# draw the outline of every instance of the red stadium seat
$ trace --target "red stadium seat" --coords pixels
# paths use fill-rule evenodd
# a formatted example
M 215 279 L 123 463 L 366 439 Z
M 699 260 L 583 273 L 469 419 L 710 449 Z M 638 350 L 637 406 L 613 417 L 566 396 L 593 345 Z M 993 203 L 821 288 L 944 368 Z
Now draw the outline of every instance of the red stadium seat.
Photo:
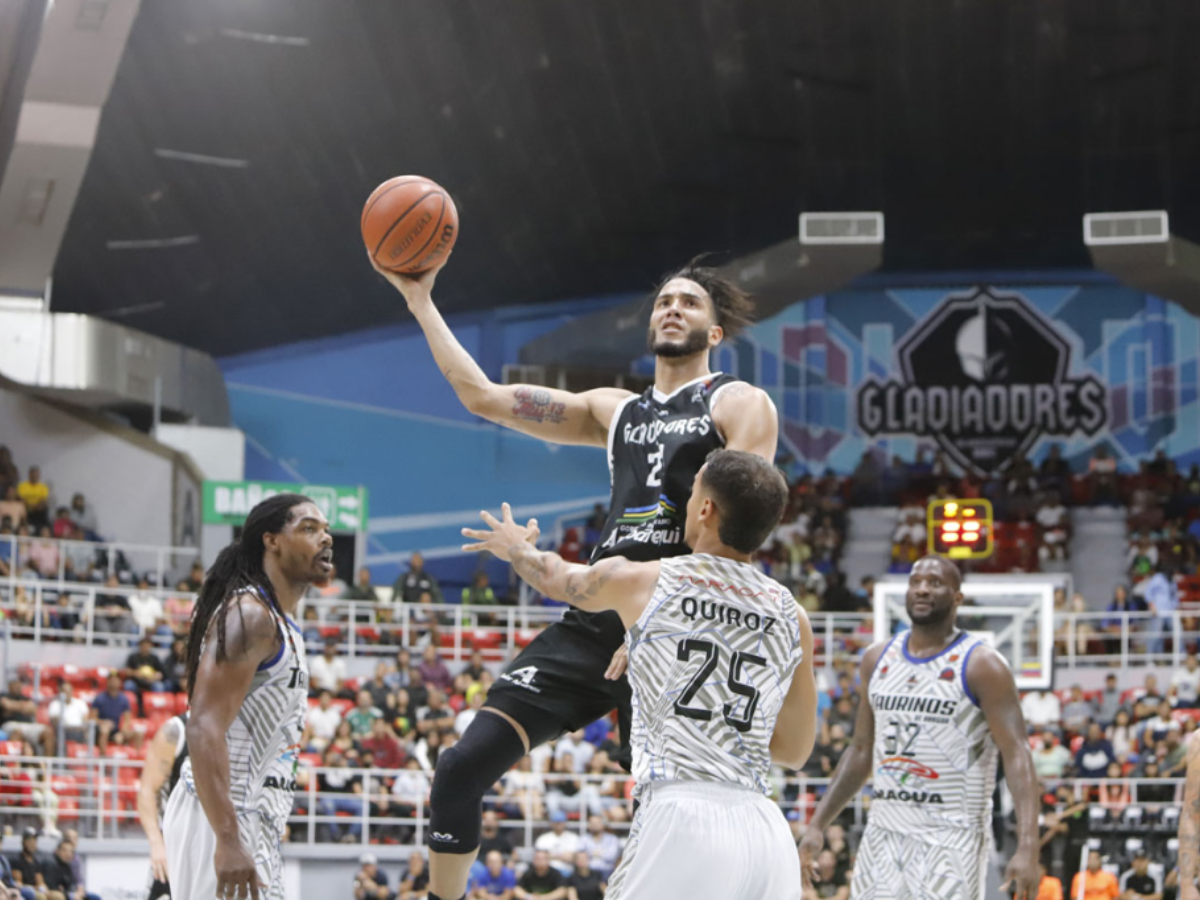
M 175 701 L 175 705 L 174 707 L 176 715 L 182 715 L 188 711 L 188 695 L 185 693 L 177 693 L 174 695 Z
M 322 626 L 318 629 L 320 634 L 323 639 L 340 639 L 342 630 L 340 626 L 333 625 L 335 626 Z
M 380 633 L 379 629 L 373 626 L 361 626 L 356 629 L 356 634 L 362 642 L 374 644 L 380 642 Z
M 154 712 L 163 712 L 167 713 L 168 717 L 175 714 L 175 695 L 166 693 L 155 693 L 149 692 L 144 694 L 143 699 L 144 707 L 148 717 Z
M 22 741 L 18 740 L 7 740 L 0 743 L 0 755 L 7 756 L 21 756 L 24 749 L 24 745 Z

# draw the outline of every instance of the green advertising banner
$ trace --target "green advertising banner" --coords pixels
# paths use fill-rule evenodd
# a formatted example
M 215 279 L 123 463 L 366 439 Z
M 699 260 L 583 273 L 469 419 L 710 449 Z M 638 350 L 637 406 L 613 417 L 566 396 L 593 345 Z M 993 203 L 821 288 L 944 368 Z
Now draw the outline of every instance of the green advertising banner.
M 205 481 L 203 487 L 203 520 L 204 524 L 241 525 L 252 508 L 263 500 L 280 493 L 293 492 L 310 496 L 328 520 L 332 531 L 343 532 L 366 530 L 368 518 L 367 490 L 361 487 L 308 485 L 287 483 L 252 481 Z

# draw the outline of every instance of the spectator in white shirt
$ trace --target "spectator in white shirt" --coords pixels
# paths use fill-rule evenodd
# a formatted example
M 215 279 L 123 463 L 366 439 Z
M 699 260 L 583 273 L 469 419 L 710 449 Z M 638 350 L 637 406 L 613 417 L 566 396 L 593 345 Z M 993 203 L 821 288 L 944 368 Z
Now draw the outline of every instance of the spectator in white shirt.
M 323 752 L 335 736 L 337 728 L 343 718 L 340 709 L 332 704 L 333 694 L 328 690 L 321 690 L 318 706 L 308 709 L 306 731 L 300 742 L 304 745 L 312 747 L 315 752 Z
M 475 718 L 482 707 L 487 695 L 482 691 L 476 691 L 472 696 L 468 707 L 457 714 L 454 724 L 454 733 L 460 737 L 464 734 L 467 728 Z
M 310 691 L 328 690 L 336 696 L 343 692 L 348 673 L 345 661 L 337 656 L 338 644 L 336 638 L 328 638 L 325 643 L 322 656 L 309 659 L 309 677 Z
M 46 755 L 51 756 L 55 755 L 55 743 L 60 721 L 62 725 L 66 741 L 85 741 L 87 725 L 90 713 L 89 704 L 82 699 L 74 696 L 72 684 L 64 682 L 60 688 L 60 694 L 51 701 L 48 708 L 48 716 L 49 724 L 42 735 L 46 748 Z
M 595 747 L 584 739 L 584 730 L 579 730 L 565 735 L 556 743 L 554 754 L 555 763 L 562 763 L 565 757 L 571 757 L 572 765 L 570 771 L 579 774 L 585 773 L 595 751 Z
M 892 543 L 900 543 L 907 537 L 914 545 L 923 546 L 926 542 L 926 526 L 922 523 L 920 511 L 913 509 L 906 509 L 899 524 L 893 534 Z
M 1198 699 L 1200 695 L 1200 661 L 1195 653 L 1191 653 L 1185 659 L 1184 668 L 1176 671 L 1172 676 L 1169 694 L 1174 707 L 1178 709 L 1194 709 L 1200 706 Z
M 535 843 L 535 850 L 544 850 L 550 853 L 552 864 L 559 870 L 569 874 L 572 869 L 574 855 L 580 848 L 580 838 L 575 832 L 567 830 L 567 815 L 560 811 L 551 815 L 552 830 L 540 836 Z
M 1031 691 L 1025 695 L 1021 702 L 1021 708 L 1028 728 L 1031 733 L 1050 731 L 1056 735 L 1060 734 L 1061 704 L 1056 695 L 1049 691 Z
M 128 600 L 132 617 L 143 635 L 150 636 L 154 634 L 160 621 L 165 615 L 162 600 L 156 595 L 150 592 L 150 585 L 144 576 L 138 583 L 139 592 L 129 596 Z

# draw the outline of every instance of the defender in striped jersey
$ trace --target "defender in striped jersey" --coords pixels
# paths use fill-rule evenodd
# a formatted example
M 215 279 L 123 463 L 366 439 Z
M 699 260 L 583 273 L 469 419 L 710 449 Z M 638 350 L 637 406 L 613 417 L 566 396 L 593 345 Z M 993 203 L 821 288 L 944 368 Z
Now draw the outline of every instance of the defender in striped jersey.
M 929 555 L 913 565 L 905 603 L 912 628 L 866 650 L 860 667 L 866 701 L 860 703 L 852 743 L 844 754 L 800 844 L 804 879 L 808 883 L 827 827 L 870 778 L 874 786 L 867 827 L 858 851 L 850 893 L 853 900 L 982 900 L 990 846 L 992 799 L 998 749 L 1016 805 L 1019 845 L 1007 868 L 1005 886 L 1014 886 L 1016 900 L 1033 900 L 1038 890 L 1037 784 L 1014 680 L 1006 662 L 981 640 L 955 627 L 956 612 L 963 599 L 960 573 L 951 561 Z
M 138 788 L 137 813 L 150 845 L 152 879 L 147 900 L 156 900 L 170 896 L 166 850 L 161 825 L 161 819 L 168 799 L 178 779 L 187 754 L 185 729 L 188 716 L 186 712 L 168 720 L 159 727 L 148 748 Z
M 306 720 L 308 673 L 302 637 L 294 618 L 308 586 L 326 581 L 332 571 L 332 540 L 325 517 L 308 497 L 283 493 L 258 503 L 247 517 L 241 538 L 222 550 L 203 582 L 193 615 L 187 661 L 190 708 L 186 737 L 189 752 L 167 806 L 163 827 L 173 900 L 284 900 L 280 845 L 293 802 L 300 736 Z
M 502 522 L 483 514 L 492 531 L 465 529 L 463 534 L 480 542 L 464 549 L 490 551 L 512 563 L 516 573 L 544 594 L 589 611 L 615 610 L 625 626 L 633 701 L 633 771 L 641 804 L 623 856 L 609 883 L 607 900 L 634 898 L 796 898 L 800 892 L 800 874 L 793 838 L 780 809 L 768 800 L 771 761 L 799 769 L 810 754 L 815 737 L 816 693 L 812 667 L 812 636 L 808 621 L 788 590 L 753 567 L 750 557 L 775 527 L 786 503 L 787 487 L 779 473 L 758 455 L 716 449 L 694 479 L 684 530 L 691 555 L 638 564 L 616 556 L 589 567 L 565 564 L 556 554 L 539 552 L 531 543 L 537 526 L 518 527 L 505 503 Z

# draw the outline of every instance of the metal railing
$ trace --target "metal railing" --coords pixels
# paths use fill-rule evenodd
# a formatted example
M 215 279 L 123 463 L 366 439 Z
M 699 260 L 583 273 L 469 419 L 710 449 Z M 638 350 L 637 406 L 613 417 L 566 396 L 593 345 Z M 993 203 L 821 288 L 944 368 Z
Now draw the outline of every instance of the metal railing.
M 8 562 L 9 572 L 7 580 L 10 584 L 20 580 L 20 573 L 27 563 L 34 562 L 36 566 L 43 556 L 53 559 L 53 573 L 41 572 L 42 565 L 37 565 L 39 578 L 61 584 L 78 581 L 76 567 L 84 565 L 106 578 L 120 572 L 123 561 L 129 569 L 145 574 L 154 573 L 156 585 L 164 585 L 164 578 L 170 571 L 189 568 L 199 557 L 199 548 L 98 541 L 81 541 L 33 536 L 0 535 L 0 559 Z
M 561 618 L 563 607 L 387 603 L 333 599 L 307 599 L 299 624 L 310 652 L 319 654 L 326 639 L 335 638 L 341 656 L 380 658 L 434 641 L 448 662 L 461 662 L 477 648 L 492 662 L 509 659 L 547 625 Z M 108 595 L 156 597 L 166 605 L 168 600 L 181 601 L 181 613 L 160 617 L 174 631 L 184 631 L 194 593 L 52 580 L 0 578 L 0 605 L 10 639 L 95 644 L 129 644 L 142 633 L 127 610 L 104 615 L 104 600 Z M 1099 612 L 1055 614 L 1056 663 L 1072 668 L 1082 666 L 1181 665 L 1188 644 L 1200 642 L 1200 610 L 1183 609 L 1164 615 L 1141 612 Z M 873 641 L 872 617 L 868 614 L 814 613 L 810 615 L 815 641 L 817 667 L 854 656 Z
M 24 826 L 76 828 L 84 838 L 142 839 L 136 804 L 142 761 L 133 759 L 0 756 L 0 822 L 17 830 Z M 423 770 L 351 769 L 301 766 L 287 841 L 293 844 L 347 843 L 361 844 L 402 842 L 423 846 L 429 823 L 428 795 L 432 774 Z M 630 811 L 628 774 L 532 774 L 513 771 L 500 778 L 501 793 L 488 793 L 483 807 L 501 813 L 501 826 L 519 846 L 532 847 L 535 837 L 551 827 L 550 812 L 561 810 L 579 816 L 567 826 L 583 835 L 589 814 L 603 815 L 615 807 Z M 1119 831 L 1123 820 L 1141 828 L 1147 820 L 1136 817 L 1176 808 L 1183 789 L 1183 779 L 1148 779 L 1046 780 L 1048 790 L 1063 784 L 1071 786 L 1073 796 L 1107 809 L 1112 831 Z M 801 822 L 807 822 L 830 780 L 780 776 L 773 778 L 774 802 Z M 871 790 L 865 789 L 846 809 L 856 828 L 866 824 Z M 322 776 L 356 780 L 358 790 L 322 791 L 318 786 Z M 627 815 L 607 820 L 610 831 L 620 834 L 628 829 Z M 1124 788 L 1120 800 L 1104 801 L 1101 796 L 1110 784 Z M 560 789 L 570 783 L 572 794 Z

